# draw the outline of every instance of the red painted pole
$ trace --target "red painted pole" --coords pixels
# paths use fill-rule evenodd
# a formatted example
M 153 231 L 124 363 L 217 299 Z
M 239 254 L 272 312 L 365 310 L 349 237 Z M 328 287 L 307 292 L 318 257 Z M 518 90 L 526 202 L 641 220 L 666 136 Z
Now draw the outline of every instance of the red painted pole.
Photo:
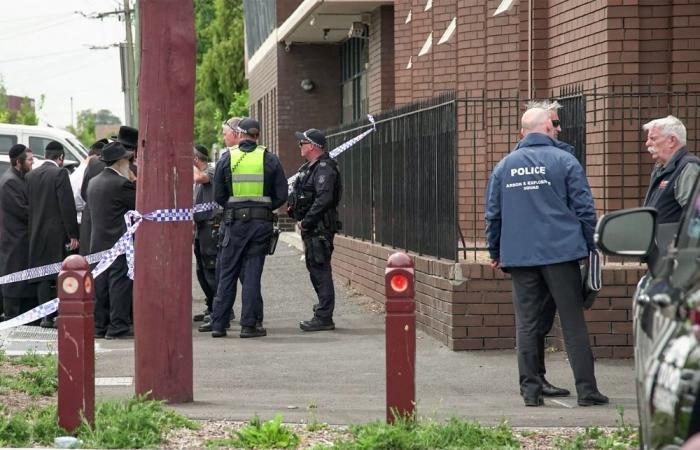
M 139 128 L 137 198 L 136 207 L 144 214 L 157 209 L 191 208 L 193 175 L 192 162 L 196 49 L 193 2 L 178 0 L 139 0 L 141 56 L 139 86 Z M 136 235 L 134 300 L 135 366 L 135 392 L 140 395 L 150 394 L 151 398 L 177 403 L 193 401 L 193 375 L 191 321 L 192 289 L 192 222 L 159 222 L 143 221 Z
M 395 253 L 389 257 L 385 271 L 386 317 L 386 366 L 387 422 L 392 424 L 396 417 L 413 417 L 415 410 L 415 359 L 416 355 L 415 310 L 415 298 L 414 263 L 406 253 Z
M 93 281 L 87 261 L 81 255 L 71 255 L 65 259 L 58 277 L 59 314 L 58 323 L 58 425 L 71 433 L 80 426 L 83 415 L 90 424 L 94 423 L 95 386 L 94 371 L 95 358 L 94 353 Z

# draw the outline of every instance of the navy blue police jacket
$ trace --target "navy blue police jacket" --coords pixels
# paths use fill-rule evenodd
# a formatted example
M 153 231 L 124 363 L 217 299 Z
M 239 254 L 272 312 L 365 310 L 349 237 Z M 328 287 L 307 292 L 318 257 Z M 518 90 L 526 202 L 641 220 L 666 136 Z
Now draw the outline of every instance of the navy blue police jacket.
M 496 165 L 490 177 L 486 193 L 486 236 L 491 259 L 499 259 L 501 267 L 527 267 L 547 265 L 587 258 L 589 250 L 595 249 L 593 235 L 596 223 L 596 214 L 593 198 L 583 168 L 571 153 L 563 150 L 561 143 L 542 133 L 529 133 L 519 144 L 516 151 L 509 154 Z

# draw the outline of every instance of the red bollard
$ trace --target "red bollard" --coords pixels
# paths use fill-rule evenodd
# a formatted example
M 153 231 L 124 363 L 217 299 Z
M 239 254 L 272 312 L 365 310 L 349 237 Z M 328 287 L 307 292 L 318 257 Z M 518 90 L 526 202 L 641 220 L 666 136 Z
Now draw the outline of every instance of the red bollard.
M 387 423 L 393 423 L 395 416 L 412 417 L 415 410 L 415 356 L 416 352 L 415 311 L 415 293 L 414 264 L 411 258 L 405 253 L 395 253 L 389 257 L 385 271 L 386 317 L 386 365 Z
M 78 428 L 83 417 L 92 425 L 94 421 L 95 387 L 94 370 L 94 332 L 93 301 L 94 285 L 89 266 L 84 257 L 77 255 L 71 255 L 65 259 L 58 277 L 59 314 L 58 325 L 58 425 L 71 433 Z

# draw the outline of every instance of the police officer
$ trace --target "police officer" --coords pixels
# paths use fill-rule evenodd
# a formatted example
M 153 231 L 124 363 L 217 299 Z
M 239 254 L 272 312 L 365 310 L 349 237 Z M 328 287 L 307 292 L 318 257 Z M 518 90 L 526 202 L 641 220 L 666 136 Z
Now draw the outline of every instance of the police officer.
M 244 266 L 246 271 L 242 289 L 241 338 L 266 336 L 266 330 L 257 322 L 262 315 L 260 284 L 265 258 L 268 253 L 273 231 L 273 211 L 286 202 L 288 195 L 287 181 L 279 159 L 257 143 L 260 132 L 259 122 L 251 118 L 243 118 L 236 127 L 236 132 L 241 135 L 240 143 L 222 156 L 216 165 L 214 179 L 215 201 L 224 207 L 224 217 L 219 236 L 218 273 L 218 284 L 210 323 L 200 327 L 200 332 L 209 328 L 214 338 L 225 336 L 236 294 L 236 284 Z
M 342 188 L 341 180 L 336 161 L 332 159 L 326 151 L 326 139 L 324 134 L 316 129 L 310 129 L 304 132 L 296 132 L 301 154 L 307 161 L 299 170 L 289 202 L 289 214 L 298 221 L 305 247 L 305 260 L 312 284 L 318 296 L 318 303 L 313 306 L 314 315 L 312 319 L 300 322 L 300 328 L 304 331 L 334 330 L 333 314 L 335 302 L 335 294 L 332 276 L 331 257 L 333 250 L 333 237 L 340 227 L 336 208 L 340 200 Z
M 493 268 L 502 268 L 512 276 L 518 347 L 518 363 L 521 393 L 526 406 L 543 406 L 543 382 L 538 371 L 538 327 L 545 300 L 551 294 L 559 312 L 566 350 L 574 376 L 579 406 L 608 404 L 608 398 L 599 392 L 594 372 L 594 361 L 582 307 L 583 301 L 580 271 L 578 261 L 588 256 L 588 252 L 595 249 L 593 236 L 596 220 L 594 201 L 582 167 L 573 155 L 558 148 L 551 136 L 553 125 L 548 112 L 541 108 L 530 108 L 522 117 L 522 140 L 517 151 L 510 153 L 496 165 L 489 180 L 486 196 L 486 235 Z

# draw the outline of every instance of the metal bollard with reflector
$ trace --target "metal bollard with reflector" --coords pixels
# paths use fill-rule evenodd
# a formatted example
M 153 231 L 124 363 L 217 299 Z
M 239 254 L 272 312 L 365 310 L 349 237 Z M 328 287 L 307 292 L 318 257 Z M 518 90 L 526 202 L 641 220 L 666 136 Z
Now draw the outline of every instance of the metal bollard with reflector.
M 392 423 L 396 417 L 412 417 L 415 410 L 415 357 L 416 347 L 415 318 L 415 292 L 414 265 L 412 260 L 407 254 L 398 252 L 391 255 L 388 260 L 385 272 L 386 316 L 386 381 L 387 403 L 387 422 Z
M 58 327 L 58 425 L 70 433 L 79 427 L 83 416 L 92 425 L 94 421 L 94 335 L 95 329 L 93 311 L 93 281 L 87 261 L 80 255 L 72 255 L 65 259 L 58 277 L 59 314 Z

